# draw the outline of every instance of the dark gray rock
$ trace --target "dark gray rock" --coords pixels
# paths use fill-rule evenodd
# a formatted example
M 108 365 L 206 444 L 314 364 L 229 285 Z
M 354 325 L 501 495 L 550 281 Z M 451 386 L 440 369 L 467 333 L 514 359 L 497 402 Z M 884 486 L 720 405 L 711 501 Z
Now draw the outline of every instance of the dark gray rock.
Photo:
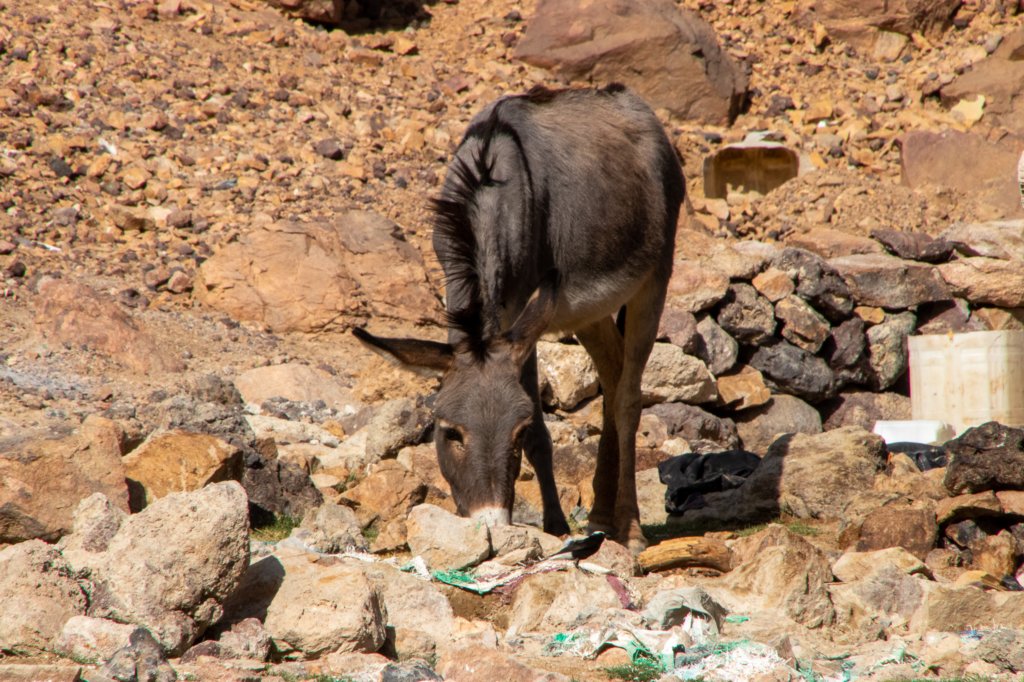
M 787 273 L 796 283 L 796 294 L 806 300 L 833 322 L 840 322 L 852 313 L 853 305 L 850 289 L 838 272 L 821 257 L 806 250 L 794 248 L 786 248 L 776 256 L 771 266 Z
M 264 524 L 272 522 L 274 515 L 285 515 L 299 520 L 309 511 L 318 507 L 323 503 L 323 496 L 315 486 L 307 473 L 294 463 L 261 457 L 255 461 L 247 464 L 241 482 L 249 498 L 250 515 L 254 524 Z
M 382 670 L 380 678 L 381 682 L 427 682 L 440 681 L 444 678 L 439 675 L 425 662 L 421 660 L 412 660 L 399 663 L 390 663 Z
M 830 347 L 827 354 L 829 365 L 832 369 L 851 368 L 857 366 L 864 357 L 867 346 L 866 331 L 866 325 L 860 317 L 852 317 L 832 329 Z
M 917 332 L 922 335 L 933 334 L 960 333 L 971 331 L 978 331 L 985 328 L 979 324 L 972 324 L 970 317 L 970 306 L 964 299 L 954 299 L 949 301 L 937 302 L 920 306 L 917 312 L 918 321 Z
M 731 284 L 723 301 L 719 304 L 716 319 L 721 328 L 743 343 L 758 344 L 769 340 L 775 332 L 776 325 L 773 306 L 767 299 L 759 294 L 750 284 Z
M 836 386 L 835 376 L 824 360 L 785 341 L 777 340 L 759 347 L 751 356 L 749 364 L 761 371 L 770 387 L 779 392 L 795 395 L 814 403 L 827 399 L 835 394 Z
M 1012 629 L 999 628 L 985 633 L 973 654 L 979 659 L 995 665 L 1002 670 L 1013 673 L 1024 671 L 1024 631 Z
M 962 435 L 946 444 L 950 459 L 944 481 L 945 487 L 953 494 L 974 493 L 989 490 L 1024 490 L 1024 429 L 1009 427 L 993 422 L 988 422 L 980 426 L 969 429 Z
M 686 351 L 702 359 L 715 377 L 726 372 L 734 367 L 738 359 L 739 351 L 739 345 L 735 339 L 708 315 L 703 317 L 696 326 L 697 336 L 696 348 L 692 351 Z
M 164 656 L 161 646 L 146 629 L 137 629 L 131 634 L 129 645 L 117 651 L 105 665 L 100 669 L 100 673 L 120 682 L 176 682 L 177 675 Z
M 679 403 L 662 403 L 645 409 L 644 414 L 653 414 L 660 418 L 665 425 L 669 435 L 682 438 L 688 441 L 710 441 L 720 446 L 721 449 L 734 449 L 740 447 L 735 423 L 731 419 L 718 417 L 696 406 Z
M 952 296 L 948 287 L 937 269 L 931 265 L 905 260 L 885 254 L 857 254 L 830 259 L 829 263 L 839 272 L 850 289 L 853 299 L 857 304 L 892 309 L 903 309 L 930 302 L 950 300 Z

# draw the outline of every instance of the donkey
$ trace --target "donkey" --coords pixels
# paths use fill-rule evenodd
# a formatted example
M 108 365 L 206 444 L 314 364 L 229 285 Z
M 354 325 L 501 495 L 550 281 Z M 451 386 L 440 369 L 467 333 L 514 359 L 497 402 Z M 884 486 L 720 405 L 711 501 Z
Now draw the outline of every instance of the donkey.
M 589 516 L 590 530 L 602 530 L 637 552 L 644 547 L 635 484 L 635 438 L 641 411 L 641 377 L 654 343 L 672 267 L 676 225 L 685 187 L 678 158 L 656 116 L 641 99 L 619 84 L 598 90 L 534 88 L 524 95 L 501 97 L 473 118 L 450 166 L 439 198 L 434 201 L 433 247 L 445 273 L 448 343 L 377 337 L 359 328 L 353 331 L 361 341 L 408 367 L 441 372 L 443 381 L 436 397 L 434 438 L 440 465 L 460 514 L 494 525 L 509 524 L 523 450 L 534 469 L 542 494 L 544 531 L 562 536 L 570 531 L 559 502 L 552 466 L 552 441 L 543 420 L 538 388 L 536 342 L 546 332 L 574 333 L 595 362 L 603 392 L 603 424 L 593 481 L 594 503 Z

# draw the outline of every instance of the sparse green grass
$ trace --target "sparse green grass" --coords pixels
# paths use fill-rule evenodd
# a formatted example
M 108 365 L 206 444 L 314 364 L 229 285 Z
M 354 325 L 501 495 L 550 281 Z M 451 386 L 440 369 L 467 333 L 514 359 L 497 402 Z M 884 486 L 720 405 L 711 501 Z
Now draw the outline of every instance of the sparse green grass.
M 275 515 L 273 523 L 252 528 L 251 534 L 253 539 L 265 542 L 277 542 L 288 537 L 291 533 L 300 524 L 299 520 L 289 516 L 282 514 L 280 515 Z
M 758 523 L 746 524 L 741 523 L 729 524 L 694 523 L 650 524 L 642 527 L 644 533 L 650 544 L 655 544 L 664 540 L 679 537 L 701 535 L 709 532 L 728 531 L 734 532 L 740 537 L 747 537 L 763 530 L 772 524 L 781 524 L 788 528 L 793 533 L 804 536 L 815 536 L 821 533 L 819 529 L 801 520 L 777 518 Z
M 781 519 L 777 519 L 772 521 L 751 526 L 735 530 L 736 534 L 740 537 L 747 537 L 763 530 L 772 524 L 777 523 L 783 525 L 792 532 L 798 535 L 805 536 L 815 536 L 820 534 L 820 530 L 800 520 L 785 521 Z
M 648 663 L 640 662 L 627 665 L 621 665 L 602 668 L 602 671 L 611 679 L 622 680 L 626 682 L 652 682 L 661 677 L 664 673 L 660 666 L 654 663 Z
M 374 524 L 367 527 L 362 530 L 362 535 L 368 544 L 372 544 L 376 539 L 379 535 L 381 529 L 375 524 Z

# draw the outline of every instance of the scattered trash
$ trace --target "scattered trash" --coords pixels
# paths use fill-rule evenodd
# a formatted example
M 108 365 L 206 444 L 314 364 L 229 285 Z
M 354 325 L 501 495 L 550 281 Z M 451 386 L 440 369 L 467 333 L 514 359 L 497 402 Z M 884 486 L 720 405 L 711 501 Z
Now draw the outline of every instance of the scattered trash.
M 665 499 L 665 510 L 671 514 L 681 514 L 687 510 L 705 507 L 703 496 L 711 492 L 718 492 L 738 487 L 756 468 L 761 460 L 753 453 L 742 450 L 729 450 L 721 452 L 703 454 L 687 453 L 673 457 L 658 464 L 659 478 L 667 487 Z
M 116 157 L 118 154 L 118 150 L 116 146 L 105 139 L 101 137 L 97 140 L 99 145 L 110 155 Z
M 726 623 L 740 624 L 748 621 L 751 619 L 747 616 L 739 615 L 729 615 L 724 619 Z
M 775 650 L 768 646 L 745 640 L 715 645 L 704 649 L 698 648 L 677 660 L 677 668 L 673 673 L 683 680 L 696 680 L 713 673 L 716 677 L 736 681 L 747 680 L 787 665 Z
M 880 435 L 887 444 L 906 443 L 921 443 L 925 444 L 944 443 L 957 435 L 950 425 L 940 420 L 932 419 L 915 419 L 911 420 L 876 421 L 873 430 L 875 434 Z
M 767 139 L 771 133 L 761 131 L 748 134 L 742 142 L 728 145 L 706 159 L 703 168 L 705 193 L 708 198 L 726 199 L 730 187 L 746 192 L 755 191 L 763 195 L 798 175 L 800 163 L 797 153 L 783 144 Z
M 911 412 L 914 420 L 938 420 L 951 424 L 957 435 L 970 427 L 993 421 L 1008 425 L 1024 425 L 1024 365 L 1020 361 L 1024 348 L 1024 330 L 998 330 L 963 333 L 912 336 L 908 338 L 910 377 Z M 921 438 L 904 438 L 897 439 L 930 442 Z

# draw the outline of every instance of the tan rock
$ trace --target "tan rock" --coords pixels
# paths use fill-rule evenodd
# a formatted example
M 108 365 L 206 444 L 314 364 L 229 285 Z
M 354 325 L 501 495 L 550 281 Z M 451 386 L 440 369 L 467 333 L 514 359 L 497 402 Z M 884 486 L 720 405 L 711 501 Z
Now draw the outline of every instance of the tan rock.
M 619 597 L 604 576 L 588 574 L 579 570 L 572 570 L 534 574 L 527 577 L 517 589 L 514 595 L 509 621 L 509 630 L 518 633 L 562 631 L 574 623 L 583 623 L 607 609 L 622 607 Z
M 649 358 L 644 373 L 641 386 L 644 402 L 648 404 L 659 402 L 683 402 L 696 404 L 713 401 L 717 396 L 717 390 L 714 379 L 703 362 L 696 358 L 687 354 L 675 344 L 656 343 Z
M 212 435 L 174 430 L 153 434 L 137 448 L 124 457 L 125 477 L 134 483 L 131 488 L 131 507 L 137 511 L 170 493 L 194 491 L 214 482 L 241 479 L 243 466 L 242 453 L 238 448 Z
M 278 574 L 279 587 L 266 605 L 265 625 L 279 652 L 295 651 L 314 658 L 332 652 L 344 653 L 351 652 L 374 653 L 384 644 L 387 612 L 380 589 L 364 574 L 361 565 L 345 562 L 326 565 L 315 562 L 315 555 L 301 554 L 286 554 L 279 557 L 269 557 L 253 565 L 246 580 L 256 580 L 261 572 L 272 571 Z M 240 590 L 247 589 L 244 582 Z
M 960 495 L 941 500 L 937 503 L 935 512 L 938 524 L 943 524 L 960 519 L 992 515 L 1001 513 L 1002 509 L 1000 501 L 992 491 L 985 491 L 980 493 Z
M 562 409 L 571 410 L 584 400 L 596 396 L 599 388 L 597 372 L 589 355 L 582 346 L 541 341 L 537 344 L 538 366 L 544 398 L 550 397 L 551 404 Z
M 292 401 L 313 403 L 321 399 L 330 407 L 342 413 L 354 413 L 361 405 L 338 378 L 321 369 L 298 363 L 290 362 L 264 367 L 260 367 L 248 370 L 235 378 L 234 383 L 245 402 L 258 405 L 271 398 L 278 397 Z
M 770 301 L 774 303 L 792 294 L 795 290 L 795 284 L 790 276 L 784 271 L 774 268 L 768 268 L 768 269 L 754 277 L 752 281 L 753 286 L 764 296 Z
M 406 323 L 439 322 L 441 308 L 427 281 L 422 258 L 413 246 L 392 236 L 396 226 L 378 214 L 352 210 L 331 224 L 278 223 L 250 232 L 238 242 L 230 243 L 202 264 L 196 284 L 198 298 L 238 319 L 260 322 L 273 331 L 316 331 L 346 328 L 352 324 L 352 315 L 360 313 Z
M 767 404 L 771 398 L 771 393 L 764 382 L 763 376 L 760 371 L 748 365 L 742 365 L 737 373 L 717 377 L 716 382 L 719 395 L 722 402 L 736 410 L 742 410 Z
M 52 432 L 30 432 L 21 436 L 0 441 L 0 478 L 4 483 L 0 488 L 0 542 L 8 543 L 37 538 L 53 541 L 71 531 L 74 512 L 82 500 L 97 492 L 108 496 L 118 508 L 128 511 L 128 494 L 120 448 L 121 431 L 112 421 L 96 416 L 90 416 L 76 433 Z
M 832 575 L 828 560 L 824 553 L 809 542 L 780 525 L 774 524 L 763 531 L 735 543 L 732 548 L 739 559 L 739 565 L 723 577 L 722 582 L 738 597 L 748 595 L 757 608 L 782 610 L 795 621 L 811 628 L 830 624 L 834 618 L 834 611 L 826 587 L 831 581 Z
M 729 286 L 729 277 L 718 269 L 699 263 L 683 260 L 676 260 L 668 287 L 666 307 L 696 313 L 714 306 L 724 297 Z
M 425 500 L 427 485 L 418 477 L 395 460 L 385 460 L 380 462 L 368 476 L 342 494 L 342 499 L 352 504 L 363 527 L 369 526 L 378 520 L 385 522 L 404 516 L 411 509 Z
M 490 556 L 490 545 L 488 527 L 478 521 L 456 516 L 434 505 L 422 504 L 411 509 L 407 521 L 408 543 L 411 552 L 422 557 L 431 569 L 463 569 L 476 565 Z
M 4 617 L 0 619 L 0 650 L 39 654 L 51 649 L 66 621 L 75 616 L 84 614 L 89 602 L 88 594 L 74 577 L 74 573 L 61 556 L 56 548 L 40 540 L 31 540 L 9 546 L 0 551 L 0 599 L 4 605 Z

